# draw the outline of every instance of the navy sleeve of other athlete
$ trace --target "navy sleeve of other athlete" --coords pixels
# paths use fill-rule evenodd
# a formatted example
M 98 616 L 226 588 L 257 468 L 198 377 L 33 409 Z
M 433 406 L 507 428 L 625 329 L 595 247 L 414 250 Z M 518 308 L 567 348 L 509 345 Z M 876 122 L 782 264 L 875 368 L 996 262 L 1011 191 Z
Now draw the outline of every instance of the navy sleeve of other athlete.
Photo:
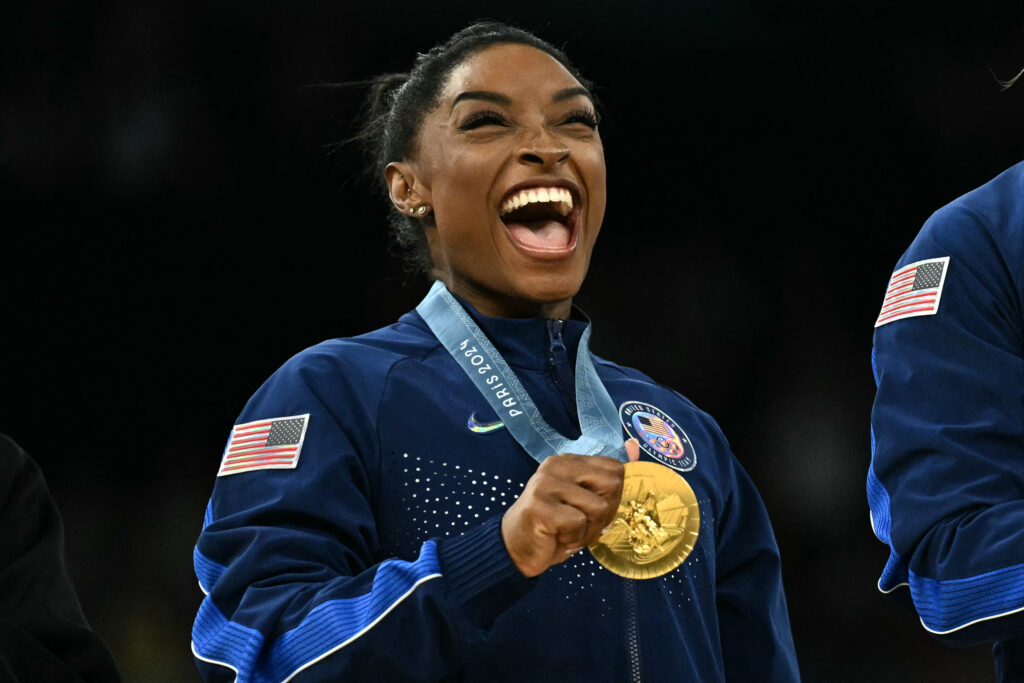
M 727 681 L 772 681 L 791 683 L 800 679 L 781 576 L 780 556 L 764 504 L 749 477 L 732 454 L 724 437 L 720 436 L 723 442 L 722 452 L 728 454 L 728 461 L 721 466 L 723 491 L 728 491 L 717 526 L 716 585 L 721 642 Z
M 1008 217 L 997 180 L 987 193 L 968 195 L 932 215 L 897 267 L 929 258 L 950 257 L 937 314 L 896 320 L 875 329 L 873 359 L 877 393 L 872 415 L 872 460 L 867 487 L 875 534 L 890 546 L 890 555 L 878 585 L 885 593 L 907 586 L 924 628 L 950 644 L 963 645 L 1007 639 L 1024 632 L 1024 381 L 1024 367 L 1019 265 L 1024 254 L 1024 230 L 1019 216 Z M 1018 194 L 1024 187 L 1002 188 Z
M 381 558 L 375 524 L 375 485 L 379 461 L 376 413 L 389 371 L 376 359 L 360 359 L 357 349 L 337 349 L 337 343 L 304 352 L 281 368 L 250 400 L 238 423 L 309 413 L 309 422 L 296 468 L 251 471 L 218 478 L 193 559 L 201 586 L 206 593 L 193 629 L 193 651 L 205 679 L 246 681 L 313 680 L 440 680 L 459 668 L 461 645 L 484 638 L 493 619 L 533 585 L 515 568 L 504 547 L 497 518 L 458 537 L 426 541 L 415 559 Z

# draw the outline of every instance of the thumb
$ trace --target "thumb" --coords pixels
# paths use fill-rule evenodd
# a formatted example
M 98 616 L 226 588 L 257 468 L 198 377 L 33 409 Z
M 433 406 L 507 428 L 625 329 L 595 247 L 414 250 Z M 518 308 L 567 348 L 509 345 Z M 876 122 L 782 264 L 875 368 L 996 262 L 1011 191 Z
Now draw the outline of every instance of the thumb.
M 629 462 L 635 462 L 639 460 L 640 454 L 639 444 L 637 438 L 631 438 L 624 443 Z

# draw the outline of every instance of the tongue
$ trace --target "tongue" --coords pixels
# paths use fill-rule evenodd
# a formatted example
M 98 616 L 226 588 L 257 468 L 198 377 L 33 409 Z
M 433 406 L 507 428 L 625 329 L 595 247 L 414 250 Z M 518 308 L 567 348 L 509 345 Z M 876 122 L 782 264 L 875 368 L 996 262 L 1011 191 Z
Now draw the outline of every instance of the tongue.
M 556 248 L 568 246 L 571 236 L 571 232 L 568 227 L 555 220 L 544 219 L 535 221 L 521 222 L 509 222 L 507 226 L 514 240 L 527 247 L 544 248 Z

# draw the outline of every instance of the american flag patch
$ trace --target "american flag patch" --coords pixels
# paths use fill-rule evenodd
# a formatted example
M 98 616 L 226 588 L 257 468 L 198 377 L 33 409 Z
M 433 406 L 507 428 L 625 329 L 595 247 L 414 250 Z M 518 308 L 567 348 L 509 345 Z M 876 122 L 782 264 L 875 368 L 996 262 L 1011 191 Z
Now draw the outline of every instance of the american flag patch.
M 639 422 L 648 433 L 652 433 L 661 436 L 669 438 L 673 436 L 669 431 L 670 429 L 663 420 L 653 416 L 651 417 L 640 417 Z
M 937 313 L 946 274 L 948 270 L 949 256 L 915 262 L 897 270 L 892 276 L 888 285 L 881 310 L 874 326 L 876 328 L 903 318 L 930 315 Z
M 237 425 L 233 428 L 230 440 L 224 454 L 217 477 L 264 469 L 294 469 L 297 464 L 309 419 L 309 414 L 262 420 Z

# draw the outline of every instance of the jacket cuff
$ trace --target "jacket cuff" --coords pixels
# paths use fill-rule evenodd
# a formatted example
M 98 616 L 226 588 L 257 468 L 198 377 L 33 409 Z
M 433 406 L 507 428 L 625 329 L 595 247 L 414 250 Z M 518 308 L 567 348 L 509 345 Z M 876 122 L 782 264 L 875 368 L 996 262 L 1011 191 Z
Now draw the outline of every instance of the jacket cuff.
M 446 582 L 450 599 L 465 610 L 471 621 L 481 626 L 487 626 L 502 612 L 532 589 L 537 580 L 525 577 L 514 564 L 506 549 L 501 533 L 501 515 L 486 521 L 463 535 L 437 540 L 438 558 L 442 574 Z

